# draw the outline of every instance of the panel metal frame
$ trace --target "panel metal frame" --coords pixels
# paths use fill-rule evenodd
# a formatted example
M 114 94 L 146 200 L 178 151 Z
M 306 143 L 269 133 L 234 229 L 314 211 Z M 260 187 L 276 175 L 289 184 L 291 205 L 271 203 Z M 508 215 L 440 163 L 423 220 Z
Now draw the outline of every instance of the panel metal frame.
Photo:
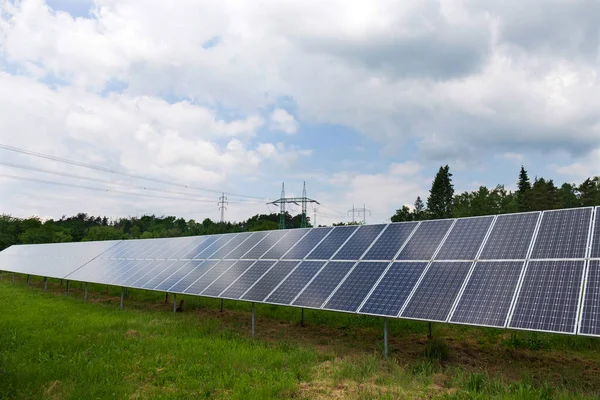
M 581 326 L 583 322 L 583 312 L 585 304 L 585 297 L 589 283 L 589 274 L 590 264 L 592 260 L 591 255 L 594 238 L 593 234 L 595 229 L 596 217 L 600 209 L 600 205 L 594 208 L 592 214 L 591 223 L 588 238 L 588 243 L 586 253 L 585 271 L 582 277 L 582 286 L 580 302 L 578 303 L 577 318 L 577 335 L 593 337 L 600 337 L 600 334 L 590 334 L 581 332 Z
M 268 248 L 267 249 L 261 256 L 266 254 L 282 240 L 286 237 L 288 236 L 291 231 L 292 230 L 287 230 L 277 241 Z M 257 260 L 266 261 L 277 261 L 280 259 L 265 259 L 258 257 L 259 258 L 246 259 L 242 258 L 240 259 L 248 260 L 252 260 L 259 261 Z M 266 235 L 262 240 L 258 242 L 255 246 L 246 253 L 244 255 L 251 251 L 253 249 L 265 239 L 270 235 Z M 279 232 L 277 231 L 270 231 L 273 232 Z
M 312 250 L 308 253 L 305 259 L 311 261 L 333 261 L 333 258 L 341 249 L 354 235 L 358 230 L 358 226 L 355 227 L 354 228 L 351 234 L 347 238 L 336 250 L 336 251 L 332 253 L 329 259 L 310 258 L 310 256 L 319 246 L 324 240 L 320 241 L 318 245 L 314 246 Z M 331 233 L 327 235 L 327 237 L 331 235 L 334 231 L 338 230 L 339 231 L 345 229 L 352 229 L 348 226 L 335 226 L 331 231 Z
M 269 259 L 259 259 L 257 260 L 243 260 L 246 261 L 254 261 L 247 269 L 233 280 L 226 288 L 221 291 L 217 297 L 220 298 L 234 300 L 238 300 L 238 298 L 234 298 L 222 296 L 225 292 L 241 278 L 252 269 L 257 262 L 271 262 L 272 264 L 249 288 L 244 291 L 240 297 L 244 294 L 253 286 L 269 271 L 279 262 L 277 260 Z

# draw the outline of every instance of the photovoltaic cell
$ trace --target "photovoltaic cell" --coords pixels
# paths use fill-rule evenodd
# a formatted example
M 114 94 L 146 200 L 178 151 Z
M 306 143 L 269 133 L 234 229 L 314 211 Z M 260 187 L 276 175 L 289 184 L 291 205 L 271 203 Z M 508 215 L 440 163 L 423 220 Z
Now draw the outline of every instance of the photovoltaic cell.
M 438 260 L 470 260 L 474 259 L 482 243 L 493 220 L 493 216 L 461 219 L 457 219 L 444 243 L 435 258 Z
M 181 267 L 170 276 L 164 280 L 154 288 L 154 290 L 167 291 L 174 285 L 191 272 L 196 268 L 197 262 L 191 261 L 180 261 L 176 264 Z
M 246 253 L 241 259 L 258 259 L 265 253 L 274 245 L 281 239 L 288 234 L 289 230 L 278 230 L 276 231 L 272 231 L 261 241 L 253 248 Z
M 311 252 L 319 242 L 331 232 L 332 232 L 333 228 L 313 228 L 293 247 L 281 258 L 290 260 L 293 259 L 300 260 L 305 258 L 309 252 Z
M 209 286 L 202 292 L 202 295 L 209 296 L 217 296 L 236 280 L 239 276 L 245 272 L 253 265 L 254 261 L 244 260 L 239 260 L 228 269 L 218 278 Z
M 432 220 L 428 221 L 422 221 L 421 223 L 411 238 L 397 257 L 398 260 L 430 260 L 431 258 L 452 224 L 452 220 Z
M 529 261 L 509 325 L 509 327 L 516 328 L 568 333 L 574 333 L 584 265 L 584 261 Z
M 233 265 L 237 261 L 221 261 L 218 262 L 208 270 L 198 279 L 194 283 L 184 290 L 184 293 L 191 294 L 199 295 L 203 291 L 216 279 L 223 273 Z
M 117 266 L 107 273 L 107 275 L 103 277 L 104 282 L 108 284 L 113 284 L 117 283 L 122 282 L 147 265 L 154 260 L 117 260 L 118 263 Z
M 580 208 L 578 209 L 560 210 L 543 213 L 540 227 L 537 234 L 531 257 L 532 259 L 565 258 L 585 258 L 589 227 L 592 210 L 591 208 Z
M 198 254 L 199 254 L 205 249 L 208 247 L 218 239 L 218 235 L 213 235 L 215 236 L 210 236 L 206 237 L 206 239 L 200 242 L 194 247 L 190 249 L 187 253 L 180 257 L 178 258 L 183 259 L 191 259 Z
M 525 259 L 529 248 L 540 213 L 538 212 L 529 213 L 499 215 L 496 220 L 485 245 L 479 258 L 489 260 L 514 260 Z
M 385 262 L 360 262 L 352 271 L 350 274 L 324 306 L 325 309 L 355 312 L 360 305 L 389 263 Z
M 140 288 L 141 287 L 138 282 L 145 282 L 147 279 L 147 277 L 151 277 L 153 273 L 161 270 L 170 264 L 173 261 L 147 260 L 145 263 L 137 264 L 135 268 L 135 272 L 119 278 L 123 282 L 115 282 L 114 284 L 119 286 Z
M 211 259 L 222 259 L 237 247 L 239 246 L 253 234 L 251 233 L 238 233 L 227 243 L 212 254 L 210 256 Z
M 498 327 L 504 327 L 506 322 L 512 301 L 524 263 L 522 260 L 515 262 L 478 262 L 475 267 L 452 316 L 450 321 L 468 324 Z
M 310 284 L 309 284 L 292 304 L 296 306 L 319 308 L 324 302 L 356 262 L 329 262 Z
M 588 274 L 586 282 L 585 295 L 582 309 L 582 313 L 580 325 L 580 334 L 600 336 L 600 261 L 596 260 L 589 261 Z
M 259 280 L 242 298 L 246 300 L 263 301 L 267 295 L 273 291 L 277 286 L 299 263 L 299 261 L 279 261 L 276 265 Z
M 111 271 L 119 266 L 124 261 L 120 260 L 111 260 L 99 258 L 96 258 L 81 268 L 78 269 L 66 276 L 69 280 L 75 280 L 99 283 L 104 283 L 106 278 Z M 126 261 L 130 263 L 134 261 Z
M 392 260 L 418 223 L 416 222 L 409 222 L 407 223 L 396 223 L 390 224 L 369 250 L 362 260 Z
M 356 230 L 358 226 L 340 226 L 334 228 L 332 232 L 307 256 L 307 259 L 318 260 L 328 260 Z
M 202 243 L 211 236 L 201 236 L 199 237 L 194 237 L 191 242 L 181 249 L 174 254 L 173 254 L 172 258 L 177 259 L 188 259 L 199 253 L 201 251 L 200 247 Z M 195 253 L 187 257 L 186 256 L 192 253 Z
M 428 269 L 418 287 L 402 313 L 402 317 L 420 319 L 432 321 L 446 321 L 449 313 L 472 264 L 472 262 L 433 262 Z
M 326 263 L 323 261 L 304 261 L 299 265 L 265 301 L 266 302 L 286 305 L 289 304 L 321 268 Z
M 134 258 L 157 259 L 162 258 L 159 257 L 160 253 L 165 251 L 165 249 L 169 249 L 175 251 L 173 248 L 175 244 L 175 239 L 171 238 L 163 238 L 159 239 L 155 239 L 156 242 L 154 246 L 147 251 L 143 253 L 136 254 Z
M 190 238 L 174 238 L 163 248 L 158 252 L 154 254 L 155 258 L 160 259 L 175 259 L 174 255 L 178 253 L 182 249 L 186 248 L 192 241 Z
M 242 295 L 259 279 L 275 264 L 275 261 L 267 261 L 259 260 L 253 265 L 219 296 L 221 297 L 233 299 L 238 299 Z
M 199 253 L 192 258 L 196 260 L 199 259 L 210 259 L 212 254 L 214 253 L 234 238 L 235 234 L 230 234 L 226 235 L 221 235 L 211 244 L 205 248 Z
M 170 261 L 169 260 L 170 264 L 166 265 L 163 269 L 152 275 L 145 283 L 141 284 L 142 288 L 147 289 L 152 289 L 164 280 L 166 279 L 178 270 L 184 264 L 188 261 Z
M 361 313 L 388 316 L 397 316 L 416 283 L 428 264 L 427 262 L 394 262 L 359 311 Z
M 270 232 L 266 231 L 262 231 L 258 232 L 255 232 L 243 243 L 233 250 L 228 254 L 223 259 L 240 259 L 247 252 L 264 238 Z
M 360 226 L 356 232 L 336 254 L 332 259 L 339 260 L 358 260 L 369 247 L 386 226 L 387 225 L 363 225 L 365 226 Z
M 600 258 L 600 207 L 597 207 L 595 214 L 595 222 L 594 229 L 592 237 L 592 244 L 590 256 L 592 258 Z
M 170 287 L 166 292 L 182 293 L 196 281 L 204 274 L 216 265 L 219 261 L 191 261 L 190 264 L 194 267 L 192 271 L 186 275 Z
M 285 253 L 289 251 L 292 246 L 296 245 L 310 230 L 308 229 L 293 229 L 284 237 L 273 247 L 266 253 L 262 255 L 261 259 L 280 259 Z

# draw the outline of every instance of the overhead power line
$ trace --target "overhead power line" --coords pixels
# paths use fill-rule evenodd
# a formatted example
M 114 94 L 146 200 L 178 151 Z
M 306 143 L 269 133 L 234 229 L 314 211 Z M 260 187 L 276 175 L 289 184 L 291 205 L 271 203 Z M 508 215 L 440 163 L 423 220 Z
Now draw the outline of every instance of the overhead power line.
M 77 166 L 114 174 L 150 181 L 167 185 L 175 186 L 195 190 L 216 193 L 220 194 L 224 193 L 233 196 L 254 199 L 263 200 L 264 198 L 256 196 L 252 196 L 217 190 L 196 187 L 158 179 L 116 170 L 100 166 L 88 164 L 45 154 L 35 152 L 6 145 L 0 144 L 0 149 L 2 149 L 19 153 L 33 156 L 64 163 Z

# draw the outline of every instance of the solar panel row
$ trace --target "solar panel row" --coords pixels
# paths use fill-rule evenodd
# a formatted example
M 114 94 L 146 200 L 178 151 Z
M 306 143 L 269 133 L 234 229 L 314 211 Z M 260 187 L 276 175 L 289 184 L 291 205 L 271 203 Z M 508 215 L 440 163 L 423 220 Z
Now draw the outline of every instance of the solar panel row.
M 0 253 L 0 270 L 146 289 L 367 314 L 466 324 L 569 333 L 576 332 L 583 287 L 585 287 L 579 334 L 600 335 L 600 260 L 586 261 L 587 257 L 600 258 L 600 212 L 596 212 L 592 222 L 593 208 L 567 210 L 392 224 L 245 233 L 186 238 L 47 245 L 13 246 Z

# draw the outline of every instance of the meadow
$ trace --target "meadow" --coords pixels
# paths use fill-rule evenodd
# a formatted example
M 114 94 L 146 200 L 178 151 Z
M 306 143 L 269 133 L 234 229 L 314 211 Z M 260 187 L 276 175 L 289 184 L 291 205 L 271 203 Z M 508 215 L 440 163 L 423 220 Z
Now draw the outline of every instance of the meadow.
M 65 283 L 51 278 L 46 292 L 42 278 L 34 277 L 28 287 L 25 276 L 1 273 L 0 285 L 0 399 L 119 399 L 174 398 L 178 399 L 219 398 L 248 399 L 288 398 L 415 399 L 575 399 L 600 398 L 600 339 L 442 324 L 433 324 L 433 338 L 428 340 L 428 323 L 394 319 L 389 321 L 390 357 L 383 358 L 383 320 L 379 318 L 306 309 L 304 327 L 300 323 L 300 309 L 257 304 L 256 335 L 252 339 L 250 303 L 226 301 L 224 312 L 220 312 L 220 300 L 190 296 L 177 296 L 185 301 L 184 313 L 173 313 L 173 303 L 164 304 L 164 294 L 139 290 L 129 290 L 124 309 L 119 310 L 120 288 L 90 284 L 88 302 L 84 304 L 82 286 L 77 282 L 71 283 L 69 297 L 65 296 Z

